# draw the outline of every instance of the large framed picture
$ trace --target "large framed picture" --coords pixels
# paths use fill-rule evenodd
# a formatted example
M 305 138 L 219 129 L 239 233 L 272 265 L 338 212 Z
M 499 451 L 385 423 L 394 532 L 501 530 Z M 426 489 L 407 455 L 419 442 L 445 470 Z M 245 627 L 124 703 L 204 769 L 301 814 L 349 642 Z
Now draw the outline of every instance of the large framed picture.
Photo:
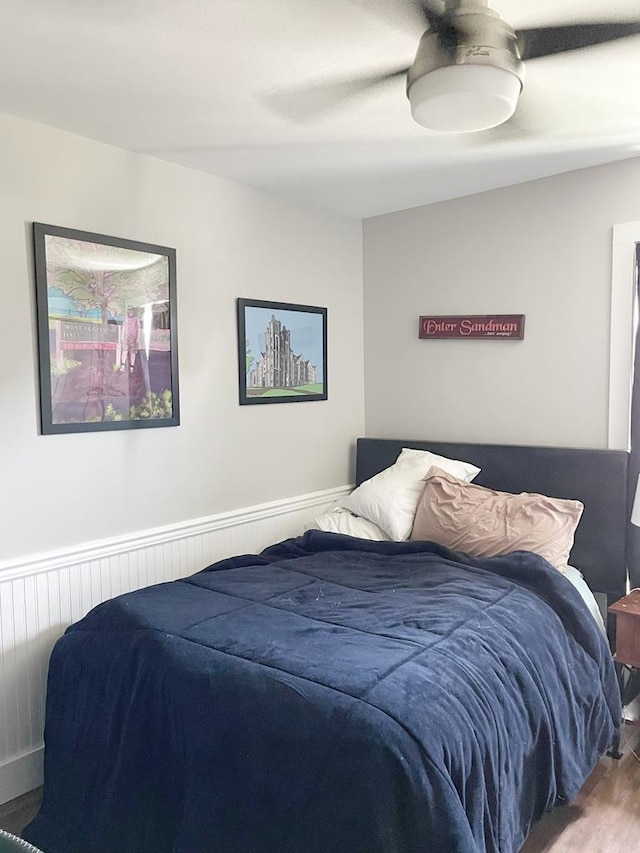
M 41 429 L 44 434 L 171 426 L 179 425 L 178 363 L 176 315 L 176 256 L 175 249 L 34 222 L 33 227 L 39 355 Z
M 249 299 L 237 299 L 239 385 L 240 405 L 300 402 L 316 400 L 327 400 L 327 309 L 305 305 Z

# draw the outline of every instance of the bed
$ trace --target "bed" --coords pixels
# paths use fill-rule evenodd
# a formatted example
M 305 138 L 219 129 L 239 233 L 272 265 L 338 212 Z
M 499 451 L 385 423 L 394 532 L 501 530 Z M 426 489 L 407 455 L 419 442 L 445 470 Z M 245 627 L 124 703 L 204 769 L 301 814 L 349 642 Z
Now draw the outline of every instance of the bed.
M 617 739 L 621 717 L 619 689 L 607 640 L 573 584 L 543 556 L 527 550 L 496 556 L 472 555 L 423 538 L 379 541 L 313 529 L 254 555 L 233 556 L 186 579 L 133 592 L 98 606 L 57 641 L 50 663 L 45 734 L 45 779 L 42 807 L 24 837 L 48 853 L 329 853 L 517 853 L 533 824 L 546 810 L 573 799 L 600 757 Z M 535 493 L 582 506 L 570 558 L 592 590 L 614 598 L 624 594 L 626 582 L 627 454 L 622 452 L 360 439 L 357 444 L 356 485 L 366 487 L 394 466 L 404 448 L 466 463 L 463 473 L 480 489 Z

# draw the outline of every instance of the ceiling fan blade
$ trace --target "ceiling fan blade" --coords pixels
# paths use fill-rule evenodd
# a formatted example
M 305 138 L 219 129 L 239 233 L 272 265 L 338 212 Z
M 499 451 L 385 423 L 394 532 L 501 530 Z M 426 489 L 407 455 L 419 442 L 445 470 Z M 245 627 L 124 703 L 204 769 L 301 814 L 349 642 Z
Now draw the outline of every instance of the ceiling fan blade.
M 469 135 L 472 143 L 491 146 L 500 143 L 560 144 L 600 139 L 607 140 L 624 137 L 631 134 L 636 138 L 640 125 L 640 118 L 636 119 L 638 112 L 629 102 L 629 96 L 623 92 L 611 91 L 605 86 L 596 88 L 580 86 L 577 80 L 569 79 L 562 80 L 555 75 L 536 76 L 532 71 L 525 84 L 524 90 L 513 117 L 503 124 L 492 129 Z
M 407 75 L 409 67 L 405 66 L 395 70 L 345 79 L 304 85 L 297 87 L 286 87 L 274 89 L 262 95 L 262 101 L 268 108 L 290 120 L 304 122 L 338 107 L 344 102 L 396 79 Z
M 608 22 L 562 25 L 546 27 L 529 28 L 516 31 L 521 57 L 524 61 L 559 53 L 597 45 L 632 36 L 640 33 L 640 21 L 633 22 Z
M 458 44 L 460 36 L 460 28 L 455 24 L 451 13 L 446 9 L 441 9 L 441 4 L 431 0 L 412 0 L 412 4 L 421 15 L 430 30 L 437 34 L 439 38 L 440 44 L 443 50 L 450 55 L 454 53 Z

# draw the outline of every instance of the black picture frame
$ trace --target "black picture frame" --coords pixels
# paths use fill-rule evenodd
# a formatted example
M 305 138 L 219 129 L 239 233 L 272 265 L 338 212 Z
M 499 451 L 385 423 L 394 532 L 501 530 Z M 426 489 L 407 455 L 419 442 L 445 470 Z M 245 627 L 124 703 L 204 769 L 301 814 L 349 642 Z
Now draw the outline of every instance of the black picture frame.
M 239 395 L 240 405 L 260 405 L 280 403 L 323 401 L 328 399 L 327 365 L 327 308 L 283 302 L 238 298 L 237 305 Z
M 38 344 L 41 433 L 50 434 L 176 426 L 180 424 L 179 407 L 175 249 L 101 234 L 34 222 L 33 227 Z

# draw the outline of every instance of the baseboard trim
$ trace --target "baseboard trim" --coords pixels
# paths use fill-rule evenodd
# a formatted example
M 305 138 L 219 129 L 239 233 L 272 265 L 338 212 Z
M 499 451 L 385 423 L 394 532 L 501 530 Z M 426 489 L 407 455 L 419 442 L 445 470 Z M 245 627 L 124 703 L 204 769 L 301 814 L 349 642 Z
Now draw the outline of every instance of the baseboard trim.
M 0 764 L 0 805 L 9 802 L 42 785 L 44 748 L 41 746 Z

